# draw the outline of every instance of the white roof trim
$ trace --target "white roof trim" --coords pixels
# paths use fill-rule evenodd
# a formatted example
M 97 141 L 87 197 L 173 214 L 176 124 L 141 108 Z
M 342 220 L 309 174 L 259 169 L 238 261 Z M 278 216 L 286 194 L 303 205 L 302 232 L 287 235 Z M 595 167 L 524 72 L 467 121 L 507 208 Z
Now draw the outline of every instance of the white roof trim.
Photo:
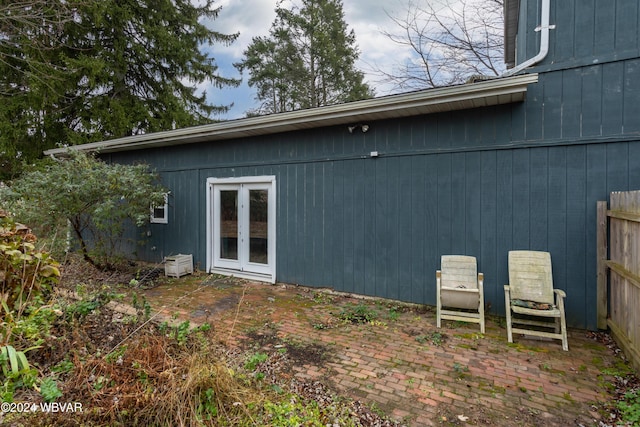
M 207 141 L 226 140 L 243 137 L 270 134 L 344 124 L 354 124 L 364 121 L 380 120 L 497 105 L 523 101 L 529 84 L 538 82 L 538 74 L 526 74 L 520 76 L 491 79 L 475 83 L 426 90 L 310 109 L 233 120 L 175 130 L 144 134 L 68 147 L 75 150 L 108 152 L 123 151 Z M 69 148 L 56 148 L 44 152 L 45 155 L 63 155 Z

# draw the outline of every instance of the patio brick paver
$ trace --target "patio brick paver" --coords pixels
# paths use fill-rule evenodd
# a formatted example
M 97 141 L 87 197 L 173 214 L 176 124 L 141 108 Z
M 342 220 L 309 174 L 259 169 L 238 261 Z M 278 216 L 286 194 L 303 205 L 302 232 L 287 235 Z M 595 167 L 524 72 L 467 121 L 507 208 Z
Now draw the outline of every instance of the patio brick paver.
M 536 426 L 597 425 L 600 416 L 592 404 L 610 399 L 605 384 L 609 378 L 602 371 L 607 367 L 613 366 L 621 359 L 604 345 L 588 337 L 585 331 L 569 330 L 570 352 L 563 352 L 559 341 L 538 340 L 515 337 L 516 344 L 506 343 L 506 331 L 493 318 L 488 320 L 485 335 L 480 334 L 476 325 L 445 322 L 443 329 L 436 329 L 434 312 L 396 312 L 393 319 L 381 317 L 369 324 L 344 324 L 335 316 L 347 304 L 365 303 L 383 315 L 390 301 L 359 300 L 345 295 L 330 295 L 317 290 L 294 286 L 270 285 L 237 280 L 232 285 L 229 279 L 202 276 L 178 279 L 143 293 L 154 309 L 197 323 L 209 322 L 228 345 L 242 345 L 250 333 L 270 328 L 280 339 L 325 346 L 329 358 L 319 363 L 295 366 L 295 377 L 323 381 L 337 391 L 383 410 L 386 414 L 411 426 L 452 425 Z M 445 336 L 439 346 L 429 339 L 437 332 Z M 458 415 L 470 417 L 465 424 Z

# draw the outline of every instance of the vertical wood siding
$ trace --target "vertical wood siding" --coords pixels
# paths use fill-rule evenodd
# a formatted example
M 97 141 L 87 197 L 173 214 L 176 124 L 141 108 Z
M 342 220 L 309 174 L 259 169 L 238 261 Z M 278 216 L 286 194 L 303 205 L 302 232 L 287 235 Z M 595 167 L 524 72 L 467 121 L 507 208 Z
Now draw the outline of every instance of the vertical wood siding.
M 625 56 L 635 56 L 640 48 L 640 3 L 636 0 L 551 0 L 550 23 L 556 27 L 550 31 L 550 41 L 549 52 L 542 65 L 556 68 L 565 68 L 592 63 L 597 58 L 620 59 Z M 540 48 L 539 33 L 534 30 L 540 23 L 540 0 L 521 0 L 517 42 L 517 63 L 521 63 L 537 54 Z
M 511 249 L 548 250 L 552 256 L 555 286 L 567 291 L 567 321 L 571 327 L 596 328 L 596 201 L 606 199 L 611 191 L 640 190 L 640 66 L 638 38 L 640 9 L 637 1 L 553 0 L 552 22 L 559 26 L 552 34 L 553 50 L 537 83 L 530 86 L 524 103 L 370 123 L 369 133 L 349 132 L 342 126 L 221 142 L 214 142 L 110 154 L 111 161 L 149 163 L 161 173 L 164 185 L 171 190 L 168 224 L 151 224 L 149 241 L 139 252 L 141 257 L 154 262 L 174 253 L 193 253 L 197 264 L 204 269 L 206 246 L 205 178 L 275 174 L 277 186 L 277 280 L 427 304 L 435 304 L 435 272 L 442 254 L 461 254 L 477 256 L 479 270 L 485 274 L 485 299 L 493 313 L 504 314 L 503 285 L 508 282 L 507 255 Z M 532 0 L 520 11 L 531 15 L 519 25 L 536 23 L 538 2 Z M 537 49 L 535 36 L 523 35 L 518 39 L 529 51 Z M 379 158 L 368 157 L 373 150 L 380 152 Z
M 595 328 L 595 203 L 613 190 L 640 188 L 640 141 L 445 153 L 438 153 L 275 165 L 167 172 L 163 174 L 164 184 L 171 189 L 169 225 L 154 224 L 146 255 L 157 262 L 160 256 L 178 253 L 193 253 L 202 267 L 205 253 L 204 182 L 207 176 L 276 175 L 278 188 L 277 224 L 278 281 L 332 287 L 338 290 L 428 304 L 435 304 L 435 273 L 441 254 L 466 254 L 478 257 L 479 270 L 485 273 L 485 299 L 494 313 L 504 313 L 502 285 L 507 283 L 507 252 L 516 249 L 549 250 L 552 255 L 556 286 L 567 291 L 567 317 L 570 325 Z

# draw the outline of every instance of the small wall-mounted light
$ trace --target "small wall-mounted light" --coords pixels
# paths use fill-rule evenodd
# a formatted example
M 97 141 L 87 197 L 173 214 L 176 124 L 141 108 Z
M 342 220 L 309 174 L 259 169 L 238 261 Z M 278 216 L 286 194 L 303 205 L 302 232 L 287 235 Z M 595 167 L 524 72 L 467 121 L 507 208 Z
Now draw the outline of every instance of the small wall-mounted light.
M 369 125 L 365 124 L 359 124 L 357 125 L 351 125 L 347 127 L 348 131 L 352 134 L 357 128 L 360 128 L 363 133 L 366 133 L 369 129 L 370 128 Z

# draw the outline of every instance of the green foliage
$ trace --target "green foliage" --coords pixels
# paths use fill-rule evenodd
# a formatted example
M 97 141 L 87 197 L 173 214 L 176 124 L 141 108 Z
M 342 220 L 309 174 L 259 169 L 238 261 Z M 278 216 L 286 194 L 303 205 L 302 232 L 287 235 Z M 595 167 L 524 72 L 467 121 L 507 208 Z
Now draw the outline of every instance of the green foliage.
M 38 372 L 34 368 L 22 369 L 16 373 L 10 372 L 2 378 L 2 384 L 0 384 L 0 399 L 4 402 L 12 402 L 16 390 L 24 388 L 29 389 L 34 388 L 37 382 Z
M 419 335 L 415 337 L 415 340 L 421 344 L 423 344 L 427 342 L 428 338 L 428 336 L 426 335 Z
M 122 295 L 109 291 L 105 291 L 89 294 L 81 294 L 81 299 L 69 302 L 64 306 L 64 313 L 68 319 L 78 318 L 82 318 L 93 312 L 111 301 L 120 297 Z
M 60 29 L 64 23 L 73 20 L 73 4 L 79 0 L 32 0 L 28 1 L 0 1 L 0 83 L 0 92 L 3 101 L 0 105 L 0 181 L 19 173 L 23 160 L 29 161 L 41 155 L 43 147 L 41 138 L 42 132 L 36 130 L 36 123 L 47 120 L 38 108 L 45 101 L 53 104 L 65 94 L 60 85 L 65 76 L 64 66 L 58 60 L 57 64 L 50 60 L 53 55 L 52 44 L 62 44 Z
M 57 282 L 60 275 L 57 263 L 45 252 L 37 250 L 35 246 L 36 238 L 26 226 L 17 223 L 3 211 L 0 208 L 0 293 L 3 297 L 0 311 L 4 312 L 4 320 L 0 325 L 0 346 L 8 343 L 12 329 L 29 307 L 31 302 L 35 299 L 46 296 Z
M 149 319 L 151 315 L 151 312 L 152 308 L 149 302 L 145 299 L 143 303 L 143 307 L 144 317 L 145 319 Z
M 69 150 L 67 159 L 49 162 L 42 168 L 25 173 L 0 193 L 0 201 L 4 201 L 10 209 L 31 223 L 39 225 L 37 232 L 64 235 L 68 223 L 79 243 L 80 249 L 86 260 L 99 267 L 111 267 L 122 251 L 124 226 L 128 221 L 140 226 L 149 222 L 149 205 L 163 202 L 166 191 L 156 183 L 156 176 L 144 165 L 107 164 L 85 153 Z
M 433 345 L 438 346 L 442 345 L 443 342 L 445 337 L 442 333 L 435 331 L 429 334 L 421 335 L 420 335 L 415 338 L 419 343 L 423 344 L 427 342 L 428 341 L 430 341 Z
M 106 377 L 101 375 L 96 378 L 96 379 L 93 384 L 93 390 L 97 392 L 101 390 L 104 387 L 109 385 L 112 381 L 108 376 Z
M 377 403 L 378 402 L 373 402 L 370 408 L 372 412 L 382 417 L 384 417 L 384 412 L 379 406 Z
M 74 366 L 73 362 L 72 362 L 67 359 L 66 359 L 51 367 L 51 372 L 58 374 L 64 374 L 72 372 L 74 368 Z
M 49 336 L 51 327 L 57 317 L 63 314 L 57 305 L 43 305 L 39 298 L 34 298 L 26 309 L 24 314 L 17 319 L 7 316 L 7 319 L 13 319 L 14 323 L 12 331 L 13 336 L 12 340 L 16 342 L 30 342 L 32 346 L 38 346 L 45 338 Z
M 70 304 L 66 308 L 65 313 L 70 317 L 74 317 L 76 316 L 83 317 L 87 315 L 97 309 L 102 304 L 97 300 L 89 300 L 83 299 Z
M 268 356 L 266 353 L 259 353 L 259 352 L 250 356 L 247 360 L 244 365 L 244 368 L 248 370 L 249 371 L 255 371 L 257 367 L 260 363 L 262 363 L 267 360 Z
M 44 300 L 58 281 L 60 274 L 57 263 L 45 252 L 37 250 L 35 246 L 36 238 L 26 226 L 17 223 L 0 209 L 0 293 L 3 297 L 0 303 L 0 312 L 2 316 L 0 323 L 0 346 L 11 344 L 23 346 L 37 345 L 42 338 L 48 335 L 50 325 L 60 312 L 55 305 L 44 305 Z
M 349 323 L 370 323 L 374 321 L 378 318 L 378 313 L 370 307 L 364 304 L 360 304 L 356 305 L 350 304 L 345 307 L 341 311 L 338 316 L 342 321 Z
M 211 326 L 207 323 L 201 325 L 193 328 L 191 328 L 190 322 L 187 320 L 180 323 L 176 326 L 171 327 L 166 321 L 159 324 L 158 331 L 163 335 L 174 338 L 180 346 L 185 345 L 190 336 L 194 336 L 202 346 L 206 341 L 203 334 L 211 330 Z
M 121 364 L 121 358 L 123 357 L 127 350 L 128 346 L 126 345 L 121 345 L 113 350 L 105 356 L 105 360 L 110 363 L 118 363 L 119 359 Z M 138 368 L 136 367 L 134 366 L 134 368 Z
M 17 351 L 12 345 L 5 345 L 0 348 L 0 362 L 2 362 L 2 374 L 6 377 L 10 374 L 8 373 L 17 374 L 21 371 L 29 369 L 29 364 L 23 351 Z
M 636 425 L 640 424 L 640 389 L 634 389 L 636 390 L 629 391 L 624 394 L 624 398 L 617 403 L 617 407 L 620 412 L 622 422 L 630 423 L 627 425 Z
M 332 405 L 325 407 L 321 407 L 316 400 L 303 400 L 299 396 L 288 393 L 282 395 L 277 401 L 269 401 L 263 402 L 261 418 L 259 419 L 260 425 L 279 426 L 285 427 L 300 426 L 330 426 L 353 427 L 363 425 L 358 419 L 351 414 L 347 406 L 343 404 L 340 399 L 336 399 Z M 376 411 L 375 405 L 371 405 L 371 410 Z M 384 417 L 382 411 L 377 410 L 380 416 Z
M 234 65 L 242 71 L 246 70 L 250 73 L 249 85 L 257 89 L 256 99 L 262 102 L 262 106 L 252 114 L 267 114 L 322 106 L 363 99 L 373 96 L 373 91 L 363 82 L 364 74 L 355 68 L 355 62 L 360 55 L 355 42 L 355 33 L 347 29 L 341 0 L 300 0 L 301 5 L 296 4 L 290 9 L 283 8 L 281 2 L 276 9 L 276 18 L 273 23 L 268 37 L 256 37 L 245 51 L 243 61 Z
M 325 425 L 321 419 L 320 412 L 316 401 L 311 401 L 305 404 L 295 400 L 293 401 L 282 401 L 275 403 L 267 401 L 264 405 L 264 408 L 269 425 L 282 427 L 311 426 L 316 426 L 321 427 Z
M 179 345 L 183 345 L 185 344 L 190 331 L 190 323 L 189 321 L 185 321 L 181 323 L 174 329 L 174 336 Z
M 58 398 L 62 396 L 62 392 L 58 389 L 56 381 L 52 378 L 45 378 L 40 385 L 40 393 L 43 398 L 46 402 L 51 402 Z
M 200 401 L 197 410 L 197 416 L 199 421 L 207 420 L 208 421 L 214 419 L 218 414 L 218 409 L 215 397 L 215 392 L 213 388 L 208 388 L 200 393 Z
M 0 387 L 0 399 L 5 402 L 9 402 L 13 401 L 13 396 L 16 389 L 23 388 L 31 388 L 36 384 L 37 376 L 37 371 L 30 366 L 25 354 L 25 352 L 16 350 L 12 345 L 8 344 L 0 347 L 0 366 L 2 375 L 0 377 L 2 384 Z
M 606 375 L 609 375 L 615 377 L 621 377 L 623 378 L 629 375 L 635 374 L 633 370 L 628 363 L 618 359 L 614 361 L 613 365 L 611 366 L 601 368 L 601 372 Z M 599 363 L 602 364 L 601 360 Z
M 393 321 L 397 321 L 399 318 L 401 313 L 400 311 L 400 307 L 396 305 L 389 307 L 389 310 L 387 316 L 389 320 Z
M 198 332 L 207 332 L 211 330 L 212 328 L 210 324 L 206 323 L 205 323 L 193 329 L 193 331 Z
M 442 344 L 444 340 L 444 335 L 439 332 L 432 332 L 430 336 L 430 339 L 433 344 L 437 346 L 443 345 Z
M 0 294 L 3 298 L 0 302 L 0 311 L 3 315 L 0 324 L 0 396 L 3 401 L 12 401 L 14 393 L 18 388 L 35 388 L 38 381 L 38 372 L 30 364 L 26 355 L 28 351 L 37 348 L 44 338 L 48 336 L 53 320 L 62 313 L 56 305 L 43 302 L 57 283 L 60 275 L 57 263 L 45 252 L 37 250 L 35 246 L 36 238 L 26 226 L 17 223 L 0 208 Z M 45 380 L 41 384 L 40 392 L 46 399 L 56 394 L 57 388 L 52 388 L 50 383 Z
M 142 311 L 145 319 L 149 319 L 150 317 L 152 308 L 150 304 L 144 295 L 142 297 L 142 301 L 138 301 L 138 295 L 134 293 L 132 299 L 132 305 L 138 312 Z
M 469 371 L 469 368 L 466 366 L 459 364 L 461 363 L 455 362 L 454 363 L 453 367 L 454 371 L 458 374 L 462 374 L 465 373 Z
M 30 163 L 41 155 L 42 151 L 61 143 L 72 145 L 188 126 L 209 122 L 211 115 L 226 111 L 229 107 L 209 105 L 206 94 L 198 94 L 198 85 L 206 81 L 218 88 L 228 85 L 239 85 L 239 80 L 221 76 L 214 59 L 208 54 L 214 44 L 232 44 L 239 34 L 228 35 L 210 29 L 210 22 L 217 18 L 221 10 L 214 0 L 193 1 L 147 0 L 36 0 L 25 2 L 0 2 L 0 93 L 3 97 L 0 108 L 0 180 L 16 176 L 23 162 Z

